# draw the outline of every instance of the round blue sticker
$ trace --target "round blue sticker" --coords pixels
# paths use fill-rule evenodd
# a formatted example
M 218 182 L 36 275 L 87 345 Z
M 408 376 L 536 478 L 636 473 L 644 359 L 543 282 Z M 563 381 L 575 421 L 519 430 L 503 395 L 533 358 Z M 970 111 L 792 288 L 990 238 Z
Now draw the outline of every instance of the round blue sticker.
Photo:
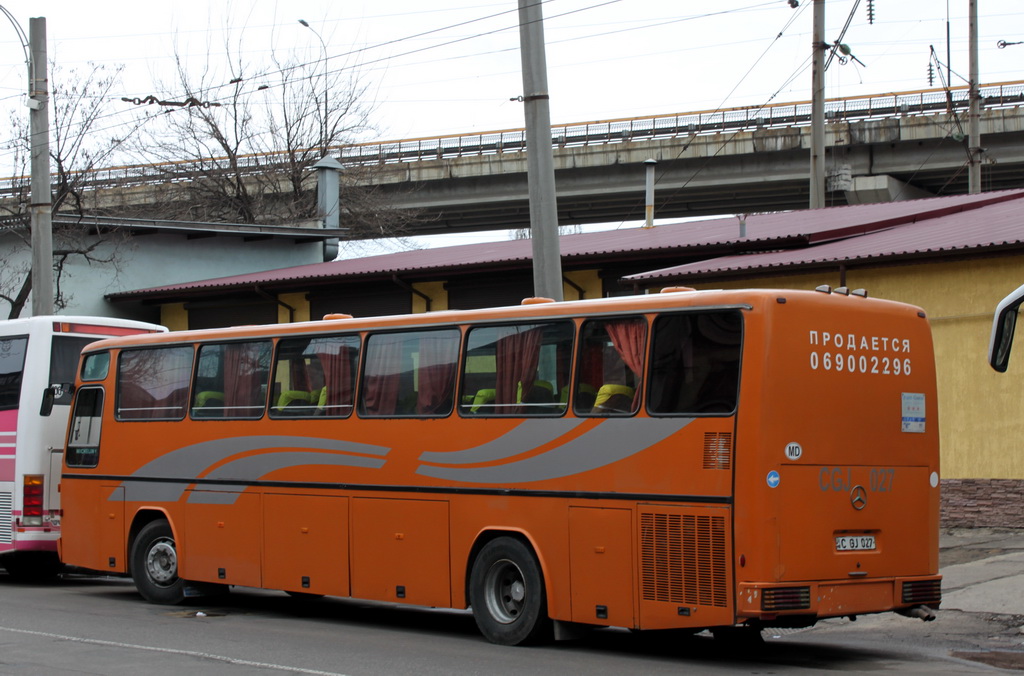
M 780 475 L 777 471 L 773 470 L 768 473 L 766 479 L 767 485 L 772 488 L 774 488 L 778 486 L 781 480 Z

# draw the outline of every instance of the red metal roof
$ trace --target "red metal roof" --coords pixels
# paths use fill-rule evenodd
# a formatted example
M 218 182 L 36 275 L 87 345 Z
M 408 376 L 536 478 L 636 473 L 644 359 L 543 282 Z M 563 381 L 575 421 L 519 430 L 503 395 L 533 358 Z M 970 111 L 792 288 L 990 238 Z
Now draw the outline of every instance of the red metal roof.
M 708 260 L 625 277 L 630 280 L 647 281 L 803 265 L 847 259 L 874 258 L 904 254 L 997 246 L 1024 241 L 1024 189 L 1018 190 L 791 212 L 749 215 L 745 219 L 747 235 L 741 239 L 739 218 L 735 217 L 563 236 L 558 239 L 564 263 L 581 263 L 626 257 L 641 258 L 647 253 L 679 253 L 680 258 L 690 260 L 703 254 L 715 257 Z M 410 251 L 321 263 L 111 294 L 113 300 L 168 297 L 193 293 L 332 280 L 347 281 L 397 274 L 449 273 L 500 266 L 523 267 L 533 257 L 531 240 L 503 241 Z
M 945 254 L 1005 248 L 1019 248 L 1024 246 L 1024 190 L 986 194 L 1003 198 L 997 201 L 982 200 L 963 203 L 964 209 L 921 211 L 914 219 L 883 228 L 851 234 L 805 247 L 778 251 L 730 255 L 628 276 L 629 281 L 659 282 L 725 275 L 754 274 L 793 268 L 823 266 L 856 261 L 910 259 Z M 935 203 L 949 198 L 933 198 L 917 202 Z

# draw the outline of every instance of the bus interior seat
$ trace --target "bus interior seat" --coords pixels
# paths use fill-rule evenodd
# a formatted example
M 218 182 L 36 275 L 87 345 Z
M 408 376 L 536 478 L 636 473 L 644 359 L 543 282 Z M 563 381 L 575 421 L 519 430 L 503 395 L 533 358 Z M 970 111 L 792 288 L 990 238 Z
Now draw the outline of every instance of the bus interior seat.
M 635 389 L 629 386 L 620 384 L 604 384 L 598 389 L 593 408 L 591 412 L 597 414 L 622 413 L 628 413 L 632 412 Z

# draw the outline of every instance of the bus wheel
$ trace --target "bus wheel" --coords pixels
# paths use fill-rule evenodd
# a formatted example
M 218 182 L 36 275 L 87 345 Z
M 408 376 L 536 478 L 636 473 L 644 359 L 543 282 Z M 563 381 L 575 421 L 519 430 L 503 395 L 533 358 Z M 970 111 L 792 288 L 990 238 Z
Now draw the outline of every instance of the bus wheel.
M 147 524 L 139 533 L 132 547 L 131 564 L 131 574 L 138 590 L 145 599 L 153 603 L 174 605 L 184 600 L 184 581 L 178 577 L 178 565 L 175 542 L 169 523 L 163 519 Z
M 546 635 L 550 626 L 542 577 L 538 563 L 529 548 L 516 538 L 500 537 L 485 545 L 474 562 L 470 578 L 470 600 L 475 620 L 482 634 L 491 642 L 502 645 L 515 645 L 537 641 Z

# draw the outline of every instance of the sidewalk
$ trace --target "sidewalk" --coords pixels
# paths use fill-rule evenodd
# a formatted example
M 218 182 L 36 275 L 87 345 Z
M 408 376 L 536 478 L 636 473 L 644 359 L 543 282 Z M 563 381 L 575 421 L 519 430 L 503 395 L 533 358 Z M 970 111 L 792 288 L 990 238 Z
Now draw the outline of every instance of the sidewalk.
M 959 528 L 943 530 L 940 535 L 940 572 L 943 576 L 942 588 L 943 592 L 942 611 L 954 610 L 1024 616 L 1024 529 Z

